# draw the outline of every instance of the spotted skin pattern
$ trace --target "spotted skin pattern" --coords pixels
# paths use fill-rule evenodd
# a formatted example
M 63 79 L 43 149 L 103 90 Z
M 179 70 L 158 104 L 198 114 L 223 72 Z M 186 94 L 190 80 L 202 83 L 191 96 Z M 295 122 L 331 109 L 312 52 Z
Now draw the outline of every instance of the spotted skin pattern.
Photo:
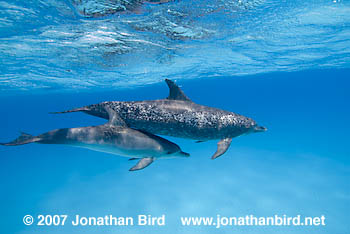
M 156 134 L 200 140 L 208 140 L 228 138 L 232 138 L 251 131 L 257 126 L 255 121 L 247 117 L 235 113 L 200 105 L 192 102 L 177 100 L 172 100 L 162 99 L 164 100 L 145 101 L 125 102 L 113 101 L 87 106 L 85 112 L 92 115 L 104 118 L 108 118 L 108 114 L 103 110 L 107 107 L 113 109 L 126 123 L 130 127 Z

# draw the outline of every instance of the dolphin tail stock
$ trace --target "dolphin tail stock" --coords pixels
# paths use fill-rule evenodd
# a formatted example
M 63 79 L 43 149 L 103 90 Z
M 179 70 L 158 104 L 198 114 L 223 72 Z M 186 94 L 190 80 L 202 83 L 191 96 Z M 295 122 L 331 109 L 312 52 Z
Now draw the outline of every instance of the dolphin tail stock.
M 83 106 L 85 107 L 81 107 L 69 110 L 58 112 L 48 112 L 51 114 L 62 114 L 67 113 L 78 112 L 91 110 L 87 107 L 89 106 Z
M 10 142 L 6 143 L 0 143 L 0 145 L 9 146 L 14 146 L 26 144 L 31 143 L 37 142 L 41 140 L 40 138 L 36 137 L 26 133 L 21 132 L 21 135 L 16 139 Z

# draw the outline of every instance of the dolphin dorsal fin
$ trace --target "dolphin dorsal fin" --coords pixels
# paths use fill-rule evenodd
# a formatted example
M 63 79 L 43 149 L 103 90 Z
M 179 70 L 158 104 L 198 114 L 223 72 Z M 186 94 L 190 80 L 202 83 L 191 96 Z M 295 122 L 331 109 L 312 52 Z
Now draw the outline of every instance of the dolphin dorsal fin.
M 165 81 L 167 84 L 169 88 L 169 97 L 168 95 L 167 99 L 172 100 L 177 100 L 188 101 L 192 102 L 191 101 L 177 85 L 172 81 L 168 79 L 165 79 Z
M 108 121 L 107 125 L 120 126 L 127 127 L 127 125 L 124 120 L 120 117 L 118 113 L 117 113 L 111 108 L 107 106 L 106 105 L 105 109 L 107 112 L 109 117 L 109 121 Z

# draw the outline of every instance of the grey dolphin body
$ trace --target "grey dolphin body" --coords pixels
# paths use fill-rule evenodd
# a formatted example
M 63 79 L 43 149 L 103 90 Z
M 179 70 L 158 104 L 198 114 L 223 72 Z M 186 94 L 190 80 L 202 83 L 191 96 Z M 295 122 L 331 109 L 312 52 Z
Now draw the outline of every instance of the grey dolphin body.
M 130 169 L 132 171 L 142 169 L 151 164 L 155 159 L 175 157 L 188 157 L 190 154 L 182 152 L 178 145 L 158 136 L 129 128 L 125 124 L 116 114 L 109 114 L 110 118 L 108 123 L 98 126 L 74 128 L 57 129 L 37 136 L 33 136 L 23 133 L 20 137 L 13 141 L 8 143 L 1 143 L 1 145 L 11 146 L 20 145 L 31 143 L 50 144 L 62 144 L 91 149 L 91 150 L 114 154 L 122 156 L 133 157 L 133 159 L 140 158 L 140 160 L 135 166 Z M 113 113 L 112 109 L 107 112 Z
M 256 122 L 250 118 L 232 112 L 197 104 L 191 101 L 173 81 L 166 79 L 166 82 L 170 90 L 169 96 L 165 99 L 146 101 L 132 101 L 128 102 L 114 101 L 104 102 L 58 113 L 65 113 L 81 111 L 85 113 L 103 118 L 108 118 L 108 114 L 105 110 L 105 107 L 109 107 L 118 113 L 128 126 L 155 134 L 194 139 L 200 141 L 219 139 L 217 151 L 212 157 L 213 160 L 225 153 L 229 147 L 233 138 L 245 134 L 255 132 L 262 132 L 267 131 L 265 127 L 258 126 Z

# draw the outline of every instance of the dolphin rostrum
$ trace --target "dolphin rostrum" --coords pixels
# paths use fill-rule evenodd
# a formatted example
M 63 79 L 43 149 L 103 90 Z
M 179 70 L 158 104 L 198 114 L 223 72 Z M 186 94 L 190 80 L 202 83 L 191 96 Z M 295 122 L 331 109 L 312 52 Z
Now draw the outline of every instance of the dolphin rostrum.
M 209 140 L 219 139 L 217 150 L 212 157 L 213 160 L 225 153 L 229 147 L 233 138 L 244 134 L 256 132 L 263 132 L 267 130 L 265 127 L 258 126 L 256 122 L 250 118 L 232 112 L 193 103 L 173 81 L 166 79 L 166 82 L 170 90 L 169 95 L 166 99 L 145 101 L 129 101 L 125 102 L 119 101 L 109 101 L 61 112 L 54 113 L 65 113 L 82 111 L 88 114 L 108 119 L 108 114 L 105 110 L 105 107 L 109 107 L 119 114 L 119 115 L 125 122 L 127 126 L 154 134 L 167 135 L 177 137 L 188 138 L 198 140 L 198 142 Z
M 30 143 L 51 144 L 64 144 L 93 150 L 122 156 L 131 157 L 134 159 L 140 158 L 139 162 L 129 170 L 132 171 L 139 170 L 144 168 L 151 164 L 155 159 L 177 157 L 187 157 L 190 155 L 182 151 L 178 145 L 165 139 L 155 135 L 137 130 L 132 129 L 126 126 L 125 122 L 112 109 L 105 107 L 109 117 L 109 122 L 103 125 L 87 127 L 56 129 L 37 136 L 33 136 L 28 134 L 22 133 L 22 135 L 13 141 L 8 143 L 0 143 L 1 145 L 10 146 L 22 145 Z

